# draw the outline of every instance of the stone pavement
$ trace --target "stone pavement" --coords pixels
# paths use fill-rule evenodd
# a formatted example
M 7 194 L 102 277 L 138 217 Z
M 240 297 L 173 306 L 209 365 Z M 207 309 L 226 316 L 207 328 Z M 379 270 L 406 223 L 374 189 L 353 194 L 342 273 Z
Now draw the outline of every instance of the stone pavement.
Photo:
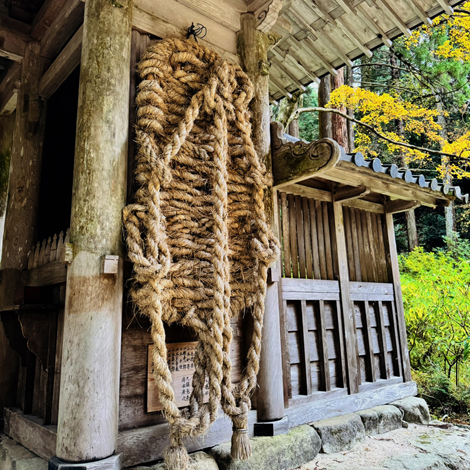
M 297 470 L 470 470 L 470 426 L 456 426 L 448 425 L 438 421 L 431 421 L 430 425 L 409 424 L 408 428 L 402 428 L 380 435 L 368 435 L 364 441 L 356 445 L 349 451 L 327 454 L 320 453 L 310 462 L 301 466 Z

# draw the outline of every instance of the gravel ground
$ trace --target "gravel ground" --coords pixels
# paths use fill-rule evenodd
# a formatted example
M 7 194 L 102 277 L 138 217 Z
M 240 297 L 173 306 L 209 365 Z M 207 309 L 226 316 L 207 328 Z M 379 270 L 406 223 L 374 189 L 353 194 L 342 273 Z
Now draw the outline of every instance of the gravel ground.
M 355 446 L 351 451 L 333 454 L 318 454 L 314 460 L 302 466 L 297 470 L 425 470 L 470 470 L 470 426 L 456 426 L 435 421 L 428 426 L 410 424 L 408 428 L 404 428 L 375 436 L 366 437 L 365 441 Z

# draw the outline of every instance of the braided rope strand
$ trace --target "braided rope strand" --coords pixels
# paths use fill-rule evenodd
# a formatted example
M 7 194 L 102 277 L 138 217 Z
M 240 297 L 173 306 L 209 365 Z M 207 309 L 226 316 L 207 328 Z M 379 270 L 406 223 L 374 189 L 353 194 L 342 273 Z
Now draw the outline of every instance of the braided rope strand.
M 264 210 L 263 191 L 269 183 L 264 166 L 260 163 L 251 140 L 249 104 L 253 95 L 252 84 L 240 67 L 227 62 L 214 52 L 189 40 L 169 39 L 150 45 L 137 68 L 142 79 L 136 99 L 137 109 L 136 139 L 138 151 L 135 178 L 138 186 L 134 202 L 122 210 L 129 256 L 134 266 L 134 282 L 130 295 L 141 314 L 150 317 L 155 379 L 164 414 L 170 425 L 170 445 L 165 454 L 166 467 L 172 470 L 187 470 L 189 458 L 183 444 L 183 438 L 204 434 L 217 417 L 220 405 L 233 422 L 232 456 L 244 459 L 250 455 L 247 427 L 248 414 L 259 368 L 267 269 L 279 254 L 279 244 L 269 229 Z M 167 360 L 165 324 L 177 323 L 193 330 L 198 340 L 189 409 L 177 408 Z M 233 336 L 231 320 L 249 312 L 253 318 L 253 332 L 243 374 L 238 385 L 233 385 L 230 349 Z M 209 390 L 208 402 L 204 403 L 204 388 L 207 382 Z

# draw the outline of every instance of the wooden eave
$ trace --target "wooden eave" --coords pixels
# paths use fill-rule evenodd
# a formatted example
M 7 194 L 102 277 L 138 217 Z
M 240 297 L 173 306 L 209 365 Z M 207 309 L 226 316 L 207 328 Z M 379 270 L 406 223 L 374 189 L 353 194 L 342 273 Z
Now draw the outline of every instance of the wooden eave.
M 331 200 L 332 196 L 324 195 L 331 192 L 328 187 L 329 182 L 348 187 L 349 193 L 343 191 L 343 198 L 361 200 L 371 204 L 378 204 L 377 195 L 382 196 L 383 202 L 392 200 L 415 201 L 420 204 L 432 207 L 449 205 L 450 201 L 456 199 L 468 203 L 469 194 L 463 194 L 460 187 L 440 183 L 435 179 L 427 179 L 422 175 L 413 174 L 409 169 L 401 170 L 395 165 L 383 165 L 378 158 L 367 160 L 361 153 L 347 154 L 334 140 L 326 139 L 309 143 L 283 133 L 283 127 L 274 121 L 271 126 L 272 157 L 274 186 L 283 191 L 301 193 L 325 200 Z M 315 184 L 313 180 L 318 180 L 319 184 Z
M 318 79 L 328 73 L 335 74 L 335 70 L 364 55 L 371 56 L 374 49 L 383 45 L 390 46 L 392 40 L 403 34 L 408 36 L 411 30 L 423 24 L 431 24 L 431 19 L 443 13 L 451 13 L 454 7 L 460 4 L 462 0 L 340 0 L 334 2 L 327 0 L 293 0 L 283 7 L 277 21 L 271 30 L 277 37 L 278 42 L 269 55 L 271 66 L 270 97 L 277 100 Z

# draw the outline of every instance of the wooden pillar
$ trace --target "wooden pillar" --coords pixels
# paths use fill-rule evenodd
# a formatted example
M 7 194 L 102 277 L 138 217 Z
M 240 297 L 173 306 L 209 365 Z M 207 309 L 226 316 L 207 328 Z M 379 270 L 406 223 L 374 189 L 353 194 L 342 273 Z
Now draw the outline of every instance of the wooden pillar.
M 398 328 L 400 347 L 402 362 L 403 378 L 405 382 L 411 381 L 411 370 L 407 340 L 406 326 L 405 321 L 401 286 L 397 252 L 394 227 L 393 216 L 391 213 L 385 213 L 385 228 L 384 233 L 385 237 L 384 242 L 385 246 L 388 251 L 388 258 L 389 278 L 393 281 L 397 320 L 396 321 Z
M 15 128 L 11 157 L 9 190 L 6 214 L 2 254 L 2 268 L 24 269 L 27 265 L 27 254 L 32 245 L 36 242 L 37 216 L 44 130 L 44 104 L 38 93 L 39 83 L 41 76 L 40 44 L 36 42 L 29 42 L 26 46 L 22 67 L 21 80 L 21 85 L 18 97 Z
M 340 296 L 343 319 L 346 356 L 346 368 L 349 393 L 351 394 L 359 392 L 359 382 L 360 378 L 358 366 L 358 357 L 354 306 L 351 298 L 347 251 L 343 215 L 343 205 L 339 202 L 333 201 L 333 206 L 338 263 L 340 291 Z
M 5 217 L 3 239 L 1 266 L 4 270 L 0 284 L 0 304 L 11 303 L 15 284 L 19 279 L 19 271 L 27 267 L 27 254 L 32 245 L 36 241 L 37 215 L 44 129 L 44 104 L 38 94 L 39 82 L 41 76 L 40 57 L 39 52 L 40 46 L 38 42 L 29 42 L 26 46 L 21 72 L 21 84 L 19 92 L 14 127 L 13 139 L 0 135 L 2 152 L 7 150 L 6 145 L 10 141 L 11 158 L 9 170 L 8 195 Z M 8 345 L 3 326 L 0 321 L 0 413 L 3 413 L 3 407 L 15 404 L 18 379 L 19 361 Z
M 83 462 L 109 458 L 115 451 L 118 428 L 120 351 L 123 292 L 122 269 L 122 209 L 126 201 L 126 169 L 127 165 L 131 26 L 132 1 L 87 0 L 85 10 L 77 123 L 70 240 L 73 244 L 74 259 L 68 269 L 64 319 L 63 348 L 57 443 L 57 457 L 67 462 Z M 101 262 L 103 255 L 120 255 L 118 274 L 101 274 Z M 108 463 L 90 468 L 118 468 L 117 459 L 112 458 L 112 467 Z M 79 468 L 89 468 L 86 463 Z
M 0 375 L 0 413 L 3 413 L 3 408 L 9 406 L 14 406 L 16 398 L 18 378 L 19 362 L 19 357 L 9 346 L 3 323 L 0 320 L 0 370 L 2 371 Z M 2 246 L 8 186 L 11 153 L 16 120 L 15 113 L 8 116 L 4 116 L 0 117 L 0 215 L 0 251 Z M 3 283 L 0 280 L 0 286 L 1 288 Z
M 239 36 L 239 51 L 244 69 L 253 83 L 254 87 L 254 97 L 250 106 L 252 114 L 252 136 L 255 148 L 260 158 L 271 173 L 271 153 L 269 99 L 269 67 L 267 59 L 268 41 L 267 35 L 256 29 L 256 19 L 253 13 L 241 14 L 242 26 Z M 276 278 L 268 284 L 267 290 L 260 367 L 258 378 L 258 387 L 257 403 L 258 421 L 275 421 L 284 418 L 284 406 L 280 322 L 279 294 L 280 284 L 280 269 L 274 269 Z M 278 234 L 276 226 L 276 217 L 274 203 L 274 192 L 272 188 L 266 190 L 264 202 L 267 215 L 267 219 L 276 235 Z

